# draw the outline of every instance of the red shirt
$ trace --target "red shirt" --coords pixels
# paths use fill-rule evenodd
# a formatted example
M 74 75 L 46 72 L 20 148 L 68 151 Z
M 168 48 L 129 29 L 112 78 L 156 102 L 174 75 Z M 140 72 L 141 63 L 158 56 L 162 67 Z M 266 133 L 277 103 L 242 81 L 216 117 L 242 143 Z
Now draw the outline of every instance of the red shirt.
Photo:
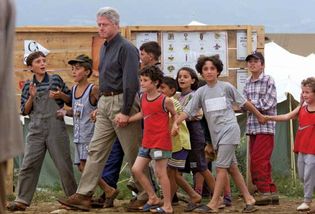
M 172 147 L 171 138 L 169 127 L 169 114 L 164 107 L 165 95 L 162 94 L 153 100 L 147 100 L 147 93 L 144 93 L 141 100 L 141 104 L 144 122 L 144 130 L 143 134 L 142 145 L 144 148 L 155 149 L 159 149 L 167 151 L 172 151 Z
M 315 112 L 310 112 L 307 110 L 307 106 L 303 106 L 300 110 L 299 115 L 299 126 L 296 135 L 294 150 L 294 152 L 298 153 L 311 154 L 315 155 Z

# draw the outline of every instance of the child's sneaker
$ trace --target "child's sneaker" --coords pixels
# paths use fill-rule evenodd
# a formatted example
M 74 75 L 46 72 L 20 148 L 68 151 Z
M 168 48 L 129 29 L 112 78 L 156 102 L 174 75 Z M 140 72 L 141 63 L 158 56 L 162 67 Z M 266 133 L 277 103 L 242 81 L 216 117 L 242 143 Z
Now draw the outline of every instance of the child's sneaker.
M 279 205 L 280 204 L 279 199 L 279 195 L 275 192 L 273 192 L 271 193 L 272 197 L 272 205 Z
M 254 196 L 256 203 L 255 201 L 255 205 L 261 206 L 270 205 L 272 204 L 272 194 L 269 192 L 267 192 L 263 193 L 259 192 Z
M 231 206 L 232 206 L 232 198 L 230 193 L 228 194 L 227 194 L 223 197 L 223 201 L 224 205 L 228 207 Z
M 299 211 L 309 211 L 310 209 L 310 205 L 308 203 L 304 202 L 302 204 L 298 206 L 296 210 Z

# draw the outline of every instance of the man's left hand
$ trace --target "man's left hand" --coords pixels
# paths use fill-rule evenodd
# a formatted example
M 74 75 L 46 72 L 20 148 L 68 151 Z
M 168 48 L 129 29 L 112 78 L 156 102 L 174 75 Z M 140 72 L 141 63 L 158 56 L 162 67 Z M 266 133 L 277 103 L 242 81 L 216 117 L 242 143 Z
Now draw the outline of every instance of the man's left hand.
M 121 113 L 118 113 L 115 117 L 115 119 L 114 120 L 118 127 L 124 127 L 128 125 L 128 121 L 129 117 L 128 115 L 125 115 Z

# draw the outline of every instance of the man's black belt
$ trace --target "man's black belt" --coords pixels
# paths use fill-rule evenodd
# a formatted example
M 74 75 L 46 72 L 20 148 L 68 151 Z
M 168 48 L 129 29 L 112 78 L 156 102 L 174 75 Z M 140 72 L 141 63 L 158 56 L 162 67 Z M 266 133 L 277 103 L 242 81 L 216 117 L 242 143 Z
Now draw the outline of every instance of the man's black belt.
M 113 96 L 118 95 L 122 93 L 122 91 L 110 91 L 106 92 L 100 92 L 100 95 L 98 96 Z

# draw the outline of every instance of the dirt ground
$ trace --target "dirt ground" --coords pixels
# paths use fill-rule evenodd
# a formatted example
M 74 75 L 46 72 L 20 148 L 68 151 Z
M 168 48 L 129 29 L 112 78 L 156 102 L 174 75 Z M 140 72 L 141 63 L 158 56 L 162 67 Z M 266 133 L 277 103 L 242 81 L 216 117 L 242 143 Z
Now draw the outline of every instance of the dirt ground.
M 259 210 L 254 213 L 261 214 L 265 213 L 272 214 L 270 213 L 285 214 L 298 213 L 302 214 L 303 212 L 296 211 L 296 207 L 301 203 L 301 199 L 296 199 L 280 198 L 280 205 L 276 205 L 262 206 L 257 207 Z M 65 214 L 82 213 L 78 211 L 73 211 L 62 209 L 61 210 L 58 202 L 41 202 L 39 203 L 34 203 L 24 212 L 14 212 L 17 213 L 33 214 L 42 213 L 54 213 Z M 115 200 L 115 208 L 99 209 L 93 209 L 88 212 L 92 214 L 97 213 L 106 213 L 110 214 L 123 213 L 127 213 L 126 208 L 128 201 L 124 200 Z M 233 206 L 224 208 L 220 210 L 220 213 L 241 213 L 244 205 L 240 199 L 233 199 Z M 178 206 L 174 206 L 174 213 L 183 213 L 186 203 L 180 202 Z M 127 212 L 131 214 L 138 212 Z

